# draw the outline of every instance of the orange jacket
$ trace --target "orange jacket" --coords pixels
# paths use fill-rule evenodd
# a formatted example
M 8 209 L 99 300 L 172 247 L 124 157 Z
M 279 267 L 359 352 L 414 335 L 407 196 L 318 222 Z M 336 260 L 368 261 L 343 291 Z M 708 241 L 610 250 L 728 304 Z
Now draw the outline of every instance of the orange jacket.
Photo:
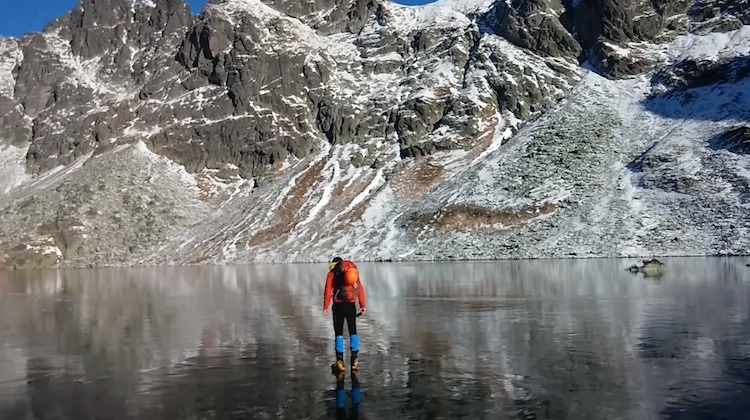
M 327 274 L 324 290 L 324 299 L 323 306 L 324 310 L 329 308 L 332 298 L 335 303 L 350 302 L 359 302 L 361 309 L 366 307 L 364 286 L 363 286 L 359 277 L 354 285 L 344 285 L 339 291 L 335 290 L 333 266 Z M 356 267 L 356 265 L 351 261 L 345 260 L 341 263 L 343 267 L 350 265 Z

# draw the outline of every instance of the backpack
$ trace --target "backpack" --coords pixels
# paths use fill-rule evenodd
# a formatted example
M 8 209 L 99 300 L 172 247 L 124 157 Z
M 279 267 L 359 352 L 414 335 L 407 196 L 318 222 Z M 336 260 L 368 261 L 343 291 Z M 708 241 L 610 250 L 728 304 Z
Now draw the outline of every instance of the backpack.
M 355 285 L 359 279 L 359 274 L 356 265 L 351 261 L 346 260 L 337 264 L 332 268 L 333 276 L 334 297 L 338 297 L 339 292 L 343 292 L 348 296 L 348 290 L 344 289 Z

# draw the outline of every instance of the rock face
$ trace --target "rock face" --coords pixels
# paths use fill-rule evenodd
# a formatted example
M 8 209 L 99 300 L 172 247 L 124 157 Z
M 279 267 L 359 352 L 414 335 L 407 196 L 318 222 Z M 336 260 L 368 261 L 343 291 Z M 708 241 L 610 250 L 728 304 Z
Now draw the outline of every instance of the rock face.
M 263 0 L 264 3 L 283 13 L 300 20 L 320 33 L 327 34 L 346 32 L 355 34 L 362 30 L 372 15 L 376 14 L 380 19 L 386 12 L 384 5 L 386 0 L 328 0 L 299 2 L 294 0 Z
M 661 89 L 674 93 L 682 93 L 687 89 L 698 88 L 716 85 L 737 83 L 750 76 L 750 55 L 715 59 L 687 58 L 664 68 L 653 78 L 653 84 Z
M 733 153 L 743 155 L 750 155 L 750 126 L 740 126 L 735 128 L 730 129 L 714 138 L 711 146 L 720 150 L 726 150 Z
M 44 264 L 80 265 L 159 261 L 167 250 L 181 249 L 184 263 L 231 258 L 305 258 L 323 248 L 361 242 L 349 229 L 377 220 L 404 235 L 417 227 L 443 234 L 469 226 L 533 223 L 540 214 L 561 223 L 558 215 L 589 205 L 526 200 L 516 208 L 487 208 L 485 200 L 466 199 L 466 192 L 489 181 L 486 173 L 464 173 L 507 147 L 517 133 L 534 128 L 551 110 L 569 117 L 530 146 L 524 158 L 511 157 L 506 170 L 530 171 L 527 176 L 502 174 L 543 184 L 553 178 L 592 191 L 604 188 L 607 180 L 575 172 L 593 161 L 616 164 L 614 158 L 602 158 L 610 148 L 626 149 L 615 140 L 623 117 L 595 94 L 600 111 L 584 120 L 559 107 L 586 94 L 585 65 L 613 81 L 655 69 L 647 109 L 671 101 L 693 102 L 697 88 L 744 83 L 749 73 L 746 56 L 730 54 L 723 58 L 680 57 L 665 65 L 664 45 L 689 48 L 681 39 L 733 30 L 743 39 L 747 1 L 707 1 L 615 2 L 610 0 L 550 1 L 443 0 L 415 9 L 383 0 L 213 0 L 196 16 L 182 0 L 84 0 L 69 13 L 50 23 L 43 31 L 18 39 L 0 39 L 0 158 L 5 168 L 0 179 L 9 181 L 0 202 L 4 210 L 0 254 L 9 256 L 4 265 L 29 267 L 28 255 L 45 255 Z M 698 194 L 684 175 L 676 174 L 642 182 Z M 629 158 L 630 167 L 646 171 L 662 168 L 658 156 L 641 150 Z M 504 184 L 488 196 L 529 192 L 518 184 Z M 433 255 L 453 255 L 439 238 L 439 246 Z M 499 254 L 518 243 L 509 239 L 496 247 Z M 422 206 L 421 197 L 435 197 L 435 205 Z M 222 211 L 219 221 L 206 216 Z
M 182 1 L 166 0 L 154 4 L 121 0 L 89 0 L 83 2 L 67 15 L 54 21 L 41 33 L 37 33 L 23 39 L 19 45 L 23 58 L 14 69 L 15 77 L 14 98 L 32 121 L 31 134 L 27 165 L 31 173 L 42 173 L 60 164 L 65 165 L 109 142 L 110 138 L 123 133 L 137 109 L 132 100 L 163 90 L 166 95 L 178 95 L 170 81 L 176 77 L 177 63 L 168 59 L 184 36 L 185 27 L 191 23 L 193 18 L 188 8 Z
M 724 32 L 740 29 L 744 25 L 750 24 L 750 2 L 747 0 L 700 0 L 695 2 L 688 12 L 688 15 L 695 26 L 695 33 Z
M 19 102 L 14 96 L 14 92 L 15 82 L 14 75 L 16 67 L 23 58 L 23 54 L 20 48 L 18 40 L 12 39 L 0 38 L 0 127 L 2 127 L 2 138 L 4 141 L 14 145 L 24 145 L 31 140 L 31 127 L 30 120 Z
M 558 2 L 548 2 L 544 0 L 517 0 L 509 2 L 496 2 L 490 11 L 486 14 L 482 23 L 488 30 L 498 34 L 519 47 L 531 50 L 543 56 L 580 58 L 582 52 L 582 48 L 579 42 L 565 27 L 563 23 L 568 17 L 562 4 Z

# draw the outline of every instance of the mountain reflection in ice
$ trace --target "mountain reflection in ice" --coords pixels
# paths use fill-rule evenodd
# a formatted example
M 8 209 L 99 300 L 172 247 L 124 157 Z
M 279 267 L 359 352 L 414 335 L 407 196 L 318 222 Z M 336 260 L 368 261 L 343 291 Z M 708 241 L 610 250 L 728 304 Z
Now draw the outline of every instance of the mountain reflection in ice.
M 667 259 L 668 273 L 660 279 L 649 279 L 623 272 L 624 262 L 615 260 L 533 261 L 459 263 L 360 264 L 370 311 L 358 321 L 362 341 L 362 418 L 539 418 L 572 419 L 739 418 L 750 409 L 750 332 L 748 309 L 750 271 L 741 259 Z M 336 381 L 329 371 L 333 350 L 331 319 L 322 314 L 322 288 L 326 265 L 285 265 L 143 268 L 0 273 L 0 418 L 78 419 L 83 418 L 332 418 L 336 408 Z M 351 379 L 347 372 L 346 389 L 351 390 Z

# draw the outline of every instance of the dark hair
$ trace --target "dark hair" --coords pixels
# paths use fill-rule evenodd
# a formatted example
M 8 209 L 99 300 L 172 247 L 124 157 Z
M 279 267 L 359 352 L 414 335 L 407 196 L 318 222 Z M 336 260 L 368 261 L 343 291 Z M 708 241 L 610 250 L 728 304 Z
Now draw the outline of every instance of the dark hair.
M 343 259 L 340 257 L 336 257 L 334 258 L 333 258 L 331 262 L 338 263 L 343 262 Z

